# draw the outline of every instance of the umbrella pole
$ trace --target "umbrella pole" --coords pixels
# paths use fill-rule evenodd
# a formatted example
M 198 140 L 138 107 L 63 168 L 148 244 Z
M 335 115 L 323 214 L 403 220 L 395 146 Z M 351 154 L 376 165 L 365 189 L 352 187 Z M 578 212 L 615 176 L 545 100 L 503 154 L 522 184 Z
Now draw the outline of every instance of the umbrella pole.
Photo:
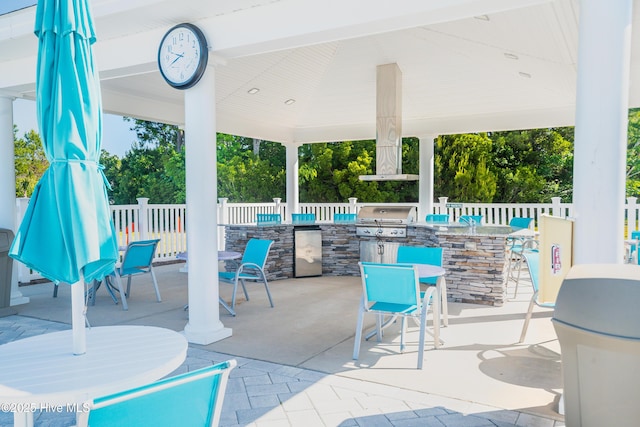
M 84 314 L 85 301 L 84 300 L 84 277 L 81 271 L 79 281 L 75 283 L 71 284 L 72 319 L 73 352 L 74 355 L 81 355 L 86 353 L 86 332 Z

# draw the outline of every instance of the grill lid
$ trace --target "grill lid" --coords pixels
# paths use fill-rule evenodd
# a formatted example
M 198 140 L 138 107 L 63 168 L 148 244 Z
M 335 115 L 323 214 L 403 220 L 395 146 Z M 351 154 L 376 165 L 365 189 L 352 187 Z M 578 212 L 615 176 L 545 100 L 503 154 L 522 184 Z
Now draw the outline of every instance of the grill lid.
M 363 206 L 358 213 L 357 222 L 359 224 L 370 224 L 374 223 L 379 224 L 391 224 L 404 225 L 415 221 L 416 213 L 416 208 L 412 206 Z

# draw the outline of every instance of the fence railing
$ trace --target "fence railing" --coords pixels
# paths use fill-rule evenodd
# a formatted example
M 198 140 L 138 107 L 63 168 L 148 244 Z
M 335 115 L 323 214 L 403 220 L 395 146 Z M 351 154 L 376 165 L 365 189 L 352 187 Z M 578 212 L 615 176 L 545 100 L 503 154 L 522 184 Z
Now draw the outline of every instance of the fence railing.
M 137 205 L 112 205 L 111 211 L 119 246 L 124 248 L 130 241 L 157 238 L 161 239 L 154 261 L 171 261 L 176 259 L 176 255 L 187 250 L 186 239 L 186 204 L 149 204 L 147 198 L 140 198 Z M 433 206 L 433 213 L 441 214 L 446 212 L 454 222 L 462 215 L 482 215 L 484 224 L 491 225 L 507 225 L 512 217 L 532 217 L 536 225 L 543 214 L 565 217 L 573 216 L 572 203 L 562 203 L 560 197 L 553 197 L 551 203 L 530 204 L 516 203 L 462 203 L 450 202 L 447 197 L 441 197 Z M 248 224 L 255 223 L 257 213 L 278 213 L 287 218 L 286 204 L 282 203 L 280 198 L 274 198 L 272 203 L 229 203 L 227 199 L 221 197 L 218 204 L 218 224 Z M 335 213 L 357 213 L 363 205 L 389 205 L 382 203 L 359 203 L 356 198 L 350 198 L 347 203 L 300 203 L 299 213 L 312 213 L 316 215 L 316 222 L 331 222 Z M 635 196 L 627 198 L 625 217 L 627 222 L 625 240 L 640 226 L 640 207 Z M 41 277 L 35 272 L 31 271 L 21 263 L 14 263 L 18 271 L 18 281 L 27 282 Z M 18 224 L 22 220 L 29 198 L 18 198 Z M 224 227 L 220 225 L 218 247 L 224 250 Z M 402 203 L 393 205 L 413 206 L 418 207 L 418 203 Z

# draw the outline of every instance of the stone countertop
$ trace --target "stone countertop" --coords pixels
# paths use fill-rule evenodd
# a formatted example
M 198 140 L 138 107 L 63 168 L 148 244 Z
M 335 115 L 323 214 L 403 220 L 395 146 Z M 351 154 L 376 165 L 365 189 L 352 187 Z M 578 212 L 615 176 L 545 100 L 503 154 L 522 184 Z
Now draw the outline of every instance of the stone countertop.
M 318 221 L 314 223 L 298 223 L 294 224 L 290 222 L 283 222 L 279 224 L 259 224 L 255 223 L 231 224 L 226 224 L 220 223 L 219 226 L 240 227 L 281 227 L 304 226 L 320 226 L 335 225 L 339 226 L 352 225 L 357 225 L 354 223 L 339 223 Z
M 486 225 L 476 226 L 474 231 L 467 225 L 458 223 L 440 224 L 417 222 L 408 226 L 427 228 L 435 230 L 437 234 L 442 234 L 472 236 L 507 236 L 515 231 L 513 228 L 507 225 Z

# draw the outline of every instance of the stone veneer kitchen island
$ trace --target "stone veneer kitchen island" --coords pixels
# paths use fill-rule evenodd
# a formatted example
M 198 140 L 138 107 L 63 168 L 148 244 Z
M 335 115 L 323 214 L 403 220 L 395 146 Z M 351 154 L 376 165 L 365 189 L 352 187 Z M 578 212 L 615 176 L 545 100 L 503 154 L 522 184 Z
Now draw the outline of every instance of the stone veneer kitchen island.
M 356 237 L 356 224 L 317 223 L 322 233 L 322 274 L 329 276 L 356 276 L 360 274 L 358 263 L 361 259 L 361 248 L 370 245 L 383 245 L 390 254 L 384 262 L 395 262 L 395 253 L 398 245 L 440 247 L 444 248 L 443 263 L 446 273 L 448 300 L 454 302 L 460 302 L 499 306 L 503 305 L 506 299 L 506 287 L 507 261 L 506 238 L 513 230 L 507 226 L 479 226 L 475 228 L 455 226 L 436 226 L 424 223 L 414 223 L 407 225 L 407 237 L 377 239 L 373 237 Z M 251 238 L 274 240 L 265 269 L 269 281 L 294 277 L 294 225 L 290 224 L 262 225 L 246 224 L 225 225 L 226 250 L 243 252 L 247 242 Z

